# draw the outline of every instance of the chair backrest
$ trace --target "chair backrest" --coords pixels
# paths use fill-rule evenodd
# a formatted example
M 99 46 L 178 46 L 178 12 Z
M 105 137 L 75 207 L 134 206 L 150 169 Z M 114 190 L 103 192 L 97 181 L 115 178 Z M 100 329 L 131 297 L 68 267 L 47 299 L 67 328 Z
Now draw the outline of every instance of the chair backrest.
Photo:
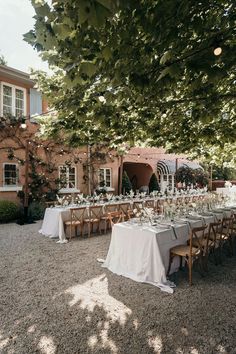
M 155 200 L 151 199 L 147 200 L 144 201 L 144 206 L 148 208 L 150 208 L 154 210 L 156 209 L 156 205 Z
M 95 206 L 97 205 L 93 206 L 89 206 L 88 212 L 89 218 L 90 219 L 100 219 L 102 217 L 103 213 L 103 207 L 104 206 L 100 205 Z
M 80 221 L 82 224 L 85 217 L 86 207 L 78 208 L 80 207 L 76 207 L 74 208 L 70 208 L 70 217 L 71 221 Z
M 119 209 L 119 205 L 117 204 L 106 204 L 104 207 L 104 211 L 106 215 L 108 212 L 112 212 L 120 210 Z
M 134 201 L 132 207 L 133 210 L 136 209 L 139 211 L 143 208 L 143 201 Z
M 119 211 L 121 211 L 124 215 L 125 216 L 129 217 L 130 213 L 128 212 L 131 210 L 131 206 L 130 203 L 120 203 L 119 206 Z
M 229 217 L 224 217 L 222 221 L 222 233 L 227 236 L 229 236 L 231 234 L 233 227 L 233 216 Z
M 218 235 L 221 233 L 222 227 L 222 220 L 218 220 L 220 221 L 210 223 L 208 229 L 208 240 L 211 240 L 215 245 L 217 236 Z
M 122 211 L 112 211 L 114 212 L 109 212 L 108 215 L 108 219 L 110 223 L 111 228 L 114 224 L 124 221 L 124 215 Z
M 200 248 L 199 249 L 202 254 L 206 254 L 208 250 L 208 233 L 206 234 L 207 225 L 203 225 L 203 226 L 192 228 L 190 235 L 190 253 L 192 256 L 192 248 L 194 243 L 194 247 Z M 193 244 L 193 240 L 195 241 Z

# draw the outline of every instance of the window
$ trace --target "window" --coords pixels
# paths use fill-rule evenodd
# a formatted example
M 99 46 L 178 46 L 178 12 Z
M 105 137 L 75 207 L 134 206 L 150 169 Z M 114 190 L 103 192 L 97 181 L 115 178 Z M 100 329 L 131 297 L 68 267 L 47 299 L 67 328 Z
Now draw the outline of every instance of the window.
M 26 115 L 26 90 L 23 88 L 17 87 L 9 84 L 3 83 L 2 82 L 1 92 L 2 100 L 2 104 L 1 111 L 3 116 L 6 115 L 12 115 L 17 117 L 21 117 Z
M 62 188 L 76 188 L 76 168 L 72 166 L 59 166 L 59 172 L 60 186 Z
M 111 178 L 111 168 L 101 168 L 99 171 L 99 187 L 112 187 Z
M 6 164 L 8 163 L 4 164 L 3 170 L 4 176 L 3 180 L 4 186 L 17 186 L 18 182 L 18 172 L 17 165 L 15 164 Z
M 37 116 L 42 114 L 42 96 L 41 92 L 40 92 L 35 89 L 31 88 L 30 91 L 30 110 L 31 122 L 38 121 L 31 117 L 35 115 Z

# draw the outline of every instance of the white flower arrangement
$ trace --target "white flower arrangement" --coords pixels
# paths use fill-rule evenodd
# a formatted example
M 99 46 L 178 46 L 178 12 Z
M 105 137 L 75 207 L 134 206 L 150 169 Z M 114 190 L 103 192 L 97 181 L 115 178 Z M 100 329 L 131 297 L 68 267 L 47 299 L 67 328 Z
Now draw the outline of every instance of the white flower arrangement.
M 154 192 L 153 190 L 150 194 L 151 197 L 157 197 L 159 193 L 156 189 Z
M 227 188 L 228 188 L 232 187 L 232 183 L 230 181 L 226 181 L 224 186 Z
M 63 204 L 65 200 L 65 196 L 60 197 L 59 195 L 56 195 L 58 203 L 61 205 L 63 205 Z
M 141 198 L 145 198 L 147 194 L 146 192 L 141 192 L 140 195 Z
M 79 202 L 84 202 L 85 199 L 84 198 L 83 193 L 79 193 L 81 194 L 78 194 L 77 199 Z
M 131 189 L 128 195 L 128 197 L 133 198 L 135 194 L 133 190 Z
M 151 222 L 152 222 L 155 215 L 155 214 L 151 208 L 141 207 L 141 204 L 139 209 L 133 209 L 133 212 L 135 216 L 139 218 L 141 223 L 146 219 L 147 219 Z
M 106 195 L 106 200 L 107 198 L 108 202 L 112 200 L 113 200 L 113 195 L 108 193 Z

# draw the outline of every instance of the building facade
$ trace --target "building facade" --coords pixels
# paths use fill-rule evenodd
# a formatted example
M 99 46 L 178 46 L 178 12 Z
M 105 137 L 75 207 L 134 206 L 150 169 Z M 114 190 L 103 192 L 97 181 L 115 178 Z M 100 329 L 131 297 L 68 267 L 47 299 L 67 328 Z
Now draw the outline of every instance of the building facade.
M 56 146 L 49 142 L 41 144 L 35 137 L 38 127 L 34 117 L 47 112 L 47 105 L 42 96 L 35 88 L 35 83 L 28 74 L 0 64 L 0 117 L 13 116 L 16 120 L 26 117 L 23 132 L 23 124 L 18 130 L 18 136 L 8 136 L 3 134 L 7 131 L 6 126 L 0 126 L 1 139 L 0 144 L 0 199 L 19 200 L 17 196 L 18 192 L 24 190 L 26 186 L 31 186 L 33 182 L 30 168 L 24 161 L 33 156 L 38 162 L 38 179 L 43 181 L 52 180 L 59 180 L 60 193 L 75 193 L 80 192 L 91 195 L 95 189 L 106 187 L 109 192 L 119 193 L 120 180 L 122 171 L 126 171 L 132 184 L 134 192 L 142 187 L 148 186 L 150 178 L 153 173 L 157 174 L 162 189 L 173 188 L 175 184 L 174 177 L 175 167 L 184 161 L 188 163 L 184 155 L 166 154 L 163 148 L 132 148 L 122 157 L 117 155 L 115 151 L 98 155 L 88 150 L 88 147 L 73 150 L 69 150 L 62 146 Z M 11 156 L 11 150 L 17 151 L 17 155 Z M 172 167 L 170 171 L 170 160 Z

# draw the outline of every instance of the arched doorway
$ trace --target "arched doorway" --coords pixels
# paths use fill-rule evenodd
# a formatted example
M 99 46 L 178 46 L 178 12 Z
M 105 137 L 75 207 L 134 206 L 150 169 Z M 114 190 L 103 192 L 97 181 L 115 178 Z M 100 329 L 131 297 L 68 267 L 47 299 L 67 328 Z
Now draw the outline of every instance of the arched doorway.
M 148 164 L 144 163 L 128 162 L 124 162 L 123 166 L 123 170 L 126 171 L 127 174 L 132 184 L 133 188 L 134 191 L 139 190 L 141 187 L 150 185 L 149 184 L 150 178 L 153 173 L 153 171 L 152 167 Z

